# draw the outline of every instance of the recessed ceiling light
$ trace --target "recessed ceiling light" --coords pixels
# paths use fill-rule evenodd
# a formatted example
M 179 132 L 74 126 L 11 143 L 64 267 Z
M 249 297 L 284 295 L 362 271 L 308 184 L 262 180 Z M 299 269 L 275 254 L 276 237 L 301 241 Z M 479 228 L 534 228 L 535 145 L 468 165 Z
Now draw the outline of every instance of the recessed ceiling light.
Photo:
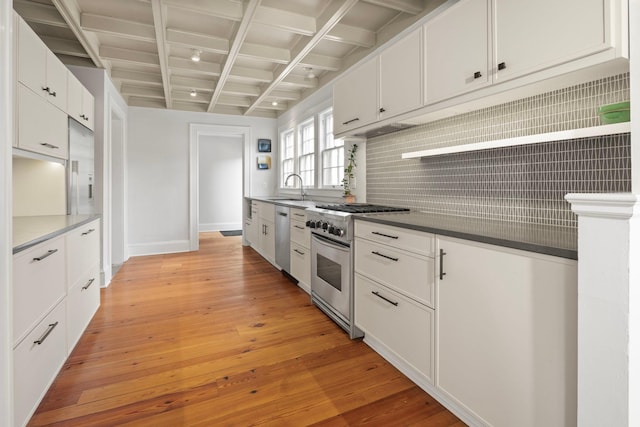
M 200 50 L 194 49 L 192 53 L 191 60 L 195 62 L 199 62 L 200 60 Z
M 276 105 L 277 107 L 278 103 L 275 99 L 274 101 L 272 101 L 271 105 L 275 107 Z
M 316 77 L 315 73 L 313 72 L 313 68 L 311 67 L 304 67 L 304 69 L 306 73 L 306 78 L 308 79 L 312 79 Z
M 195 97 L 197 94 L 196 90 L 194 88 L 192 91 L 191 89 L 190 95 L 191 97 Z

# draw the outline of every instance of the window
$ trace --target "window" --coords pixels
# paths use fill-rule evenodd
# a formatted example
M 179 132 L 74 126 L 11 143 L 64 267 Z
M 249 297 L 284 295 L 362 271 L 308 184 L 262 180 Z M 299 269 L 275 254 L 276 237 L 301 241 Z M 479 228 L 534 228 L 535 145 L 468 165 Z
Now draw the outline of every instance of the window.
M 305 187 L 315 187 L 315 133 L 314 120 L 310 119 L 299 126 L 298 145 L 298 172 L 304 183 Z
M 344 141 L 341 139 L 334 139 L 333 134 L 333 121 L 332 110 L 330 109 L 320 114 L 320 151 L 321 163 L 320 167 L 321 173 L 321 184 L 323 188 L 336 188 L 340 186 L 343 177 L 344 161 Z
M 285 178 L 294 172 L 294 162 L 295 158 L 294 147 L 294 129 L 289 129 L 281 134 L 281 145 L 280 149 L 281 163 L 281 176 L 280 183 L 281 187 L 285 188 Z M 297 179 L 290 179 L 287 187 L 293 188 L 296 185 Z

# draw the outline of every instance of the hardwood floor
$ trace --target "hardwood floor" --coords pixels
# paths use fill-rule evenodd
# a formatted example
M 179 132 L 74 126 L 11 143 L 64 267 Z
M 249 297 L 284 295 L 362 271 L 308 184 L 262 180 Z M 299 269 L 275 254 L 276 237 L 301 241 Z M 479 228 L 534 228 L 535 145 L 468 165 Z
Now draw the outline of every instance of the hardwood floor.
M 358 339 L 352 342 L 343 331 L 310 303 L 309 296 L 249 248 L 242 247 L 240 237 L 224 237 L 216 233 L 202 233 L 199 252 L 132 258 L 122 266 L 109 288 L 103 289 L 101 306 L 30 422 L 30 426 L 238 426 L 261 425 L 286 426 L 461 426 L 465 425 Z

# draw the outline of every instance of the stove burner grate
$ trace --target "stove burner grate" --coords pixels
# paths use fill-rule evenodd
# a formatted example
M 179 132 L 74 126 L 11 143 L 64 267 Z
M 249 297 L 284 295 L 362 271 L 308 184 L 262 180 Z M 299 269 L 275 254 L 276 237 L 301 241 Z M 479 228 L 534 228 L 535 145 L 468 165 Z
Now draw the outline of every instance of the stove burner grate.
M 362 203 L 364 204 L 344 204 L 316 205 L 316 208 L 331 210 L 340 212 L 353 213 L 376 213 L 399 212 L 405 212 L 410 210 L 407 208 L 397 207 L 377 205 L 368 204 Z

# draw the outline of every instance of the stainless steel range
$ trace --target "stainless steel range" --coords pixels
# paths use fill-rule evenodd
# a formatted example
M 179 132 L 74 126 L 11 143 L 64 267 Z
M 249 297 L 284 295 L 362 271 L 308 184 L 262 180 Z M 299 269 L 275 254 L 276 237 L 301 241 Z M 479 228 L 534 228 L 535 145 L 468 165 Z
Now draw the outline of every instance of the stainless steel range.
M 355 325 L 353 321 L 354 306 L 353 273 L 353 215 L 360 213 L 375 213 L 408 211 L 410 209 L 367 204 L 335 204 L 331 205 L 318 205 L 314 208 L 307 208 L 307 225 L 311 230 L 312 235 L 311 244 L 311 300 L 317 306 L 348 333 L 351 338 L 357 338 L 364 335 Z

